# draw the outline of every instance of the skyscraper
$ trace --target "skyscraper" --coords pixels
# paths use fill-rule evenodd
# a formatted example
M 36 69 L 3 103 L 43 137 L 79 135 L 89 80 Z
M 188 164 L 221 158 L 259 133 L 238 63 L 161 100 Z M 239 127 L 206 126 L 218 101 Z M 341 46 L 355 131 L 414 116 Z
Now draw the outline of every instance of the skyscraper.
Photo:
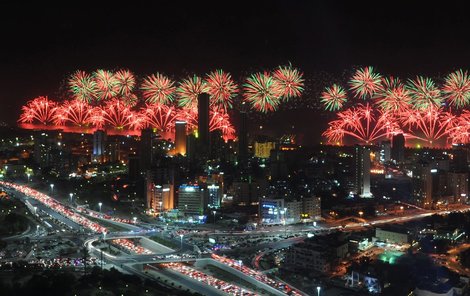
M 392 145 L 391 156 L 393 160 L 397 163 L 401 163 L 404 161 L 404 157 L 405 139 L 403 134 L 398 134 L 393 136 L 392 141 Z
M 106 131 L 102 130 L 96 130 L 93 134 L 93 144 L 92 161 L 95 162 L 104 162 L 106 139 Z
M 468 172 L 468 159 L 467 161 L 468 148 L 463 144 L 454 144 L 452 145 L 452 149 L 451 156 L 452 154 L 451 163 L 451 167 L 452 171 L 457 172 Z
M 209 122 L 209 103 L 210 99 L 208 94 L 203 93 L 198 96 L 198 132 L 199 152 L 207 156 L 210 155 L 210 145 Z
M 187 141 L 186 132 L 186 122 L 184 121 L 176 121 L 175 124 L 175 150 L 176 154 L 180 154 L 184 156 L 186 155 L 186 145 Z
M 369 147 L 365 146 L 356 145 L 355 150 L 355 186 L 356 194 L 363 198 L 368 198 L 372 197 L 370 190 L 370 169 L 371 165 L 370 156 L 371 151 Z
M 239 157 L 238 161 L 243 165 L 245 165 L 247 161 L 248 153 L 248 120 L 247 112 L 241 110 L 240 115 L 240 122 L 238 132 L 238 153 Z
M 153 154 L 155 142 L 157 139 L 157 135 L 153 130 L 153 129 L 148 128 L 142 130 L 141 133 L 140 152 L 139 150 L 140 158 L 140 171 L 144 173 L 150 168 L 153 162 Z

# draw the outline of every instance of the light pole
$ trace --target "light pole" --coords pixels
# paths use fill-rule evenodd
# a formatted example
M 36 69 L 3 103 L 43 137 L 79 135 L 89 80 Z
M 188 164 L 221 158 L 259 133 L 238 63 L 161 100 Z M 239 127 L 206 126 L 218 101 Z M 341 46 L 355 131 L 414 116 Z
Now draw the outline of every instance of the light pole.
M 133 217 L 133 223 L 136 224 L 137 218 L 138 217 Z
M 51 190 L 51 195 L 52 197 L 53 193 L 54 184 L 50 184 Z
M 98 203 L 99 207 L 99 212 L 101 213 L 102 202 L 100 202 Z
M 287 210 L 289 209 L 285 208 L 284 209 L 284 225 L 285 235 L 287 238 L 287 231 L 286 227 L 287 221 Z
M 29 184 L 30 178 L 30 173 L 27 173 L 27 180 Z
M 38 207 L 34 206 L 34 214 L 37 215 L 37 208 Z
M 216 211 L 214 210 L 211 212 L 213 213 L 213 217 L 214 229 L 214 234 L 216 232 L 215 225 L 216 222 L 215 217 Z
M 70 198 L 70 202 L 72 205 L 73 199 L 73 193 L 69 193 Z
M 317 291 L 317 296 L 320 296 L 320 293 L 321 287 L 319 286 L 316 287 Z
M 180 243 L 181 254 L 180 256 L 182 262 L 183 256 L 183 236 L 185 235 L 181 234 L 180 235 Z

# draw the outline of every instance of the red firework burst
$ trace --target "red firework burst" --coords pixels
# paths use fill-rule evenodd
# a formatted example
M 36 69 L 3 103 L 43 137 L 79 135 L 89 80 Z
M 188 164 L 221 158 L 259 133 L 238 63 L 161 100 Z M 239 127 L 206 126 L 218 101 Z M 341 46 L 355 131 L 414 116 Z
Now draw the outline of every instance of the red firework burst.
M 144 126 L 147 127 L 149 126 L 165 132 L 174 130 L 174 128 L 177 115 L 175 107 L 171 107 L 166 105 L 160 104 L 147 104 L 146 107 L 141 110 L 141 113 L 144 119 Z
M 95 108 L 92 112 L 91 118 L 90 120 L 95 126 L 100 127 L 109 126 L 118 129 L 130 128 L 131 129 L 136 128 L 142 120 L 135 112 L 131 111 L 130 107 L 120 100 L 116 99 L 112 99 L 103 106 Z
M 31 123 L 38 122 L 45 125 L 53 123 L 55 114 L 57 110 L 57 104 L 46 97 L 41 96 L 29 101 L 28 101 L 26 105 L 22 107 L 22 113 L 18 121 L 21 123 Z
M 448 128 L 449 142 L 459 144 L 466 144 L 470 143 L 470 111 L 464 110 L 461 115 L 456 118 L 452 125 Z
M 425 141 L 431 145 L 431 146 L 439 140 L 448 136 L 450 128 L 454 127 L 458 124 L 457 117 L 450 112 L 444 112 L 442 107 L 436 107 L 431 104 L 428 108 L 420 110 L 408 108 L 407 110 L 403 110 L 400 115 L 403 126 L 408 129 L 410 135 L 418 139 Z
M 232 124 L 231 123 L 229 115 L 227 114 L 225 110 L 216 108 L 217 107 L 212 107 L 210 111 L 210 116 L 209 129 L 211 132 L 216 130 L 220 130 L 222 133 L 224 139 L 226 140 L 232 138 L 234 138 L 235 130 Z
M 55 124 L 60 125 L 64 125 L 68 123 L 78 126 L 85 126 L 89 124 L 92 116 L 92 108 L 87 102 L 75 99 L 77 100 L 66 101 L 60 106 L 55 114 L 54 120 Z
M 400 133 L 401 131 L 398 124 L 393 116 L 386 112 L 375 110 L 368 104 L 364 105 L 359 104 L 357 107 L 353 107 L 347 110 L 338 113 L 338 119 L 329 123 L 329 127 L 323 134 L 330 143 L 342 143 L 345 136 L 349 136 L 355 140 L 363 144 L 371 144 L 383 138 L 388 137 L 396 133 Z

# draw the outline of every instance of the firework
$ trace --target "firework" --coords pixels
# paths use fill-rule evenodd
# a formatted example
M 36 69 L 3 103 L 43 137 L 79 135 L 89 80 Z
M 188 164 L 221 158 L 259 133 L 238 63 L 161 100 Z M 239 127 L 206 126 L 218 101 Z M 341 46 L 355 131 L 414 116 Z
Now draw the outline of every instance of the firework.
M 466 144 L 470 143 L 470 113 L 468 110 L 464 110 L 461 115 L 457 117 L 452 125 L 448 128 L 449 142 L 457 144 Z
M 334 111 L 338 110 L 342 108 L 344 103 L 346 103 L 347 99 L 347 95 L 345 90 L 340 86 L 336 84 L 334 84 L 330 87 L 326 87 L 324 92 L 321 95 L 321 102 L 325 105 L 325 109 L 330 111 Z
M 147 103 L 167 104 L 173 101 L 175 93 L 176 87 L 174 86 L 174 82 L 167 77 L 159 73 L 157 73 L 146 77 L 143 82 L 141 88 L 143 92 L 143 96 Z
M 244 97 L 247 102 L 249 102 L 254 109 L 265 113 L 267 112 L 276 110 L 280 102 L 280 97 L 282 96 L 282 92 L 278 82 L 268 73 L 264 72 L 265 73 L 258 73 L 254 74 L 249 77 L 244 85 Z
M 411 109 L 406 110 L 401 113 L 401 119 L 403 126 L 409 128 L 409 133 L 415 137 L 415 138 L 423 140 L 430 144 L 431 146 L 439 140 L 447 136 L 450 128 L 456 125 L 456 116 L 449 112 L 444 112 L 441 107 L 436 107 L 431 105 L 426 109 L 417 110 Z
M 338 119 L 330 122 L 327 130 L 323 134 L 330 143 L 342 143 L 345 136 L 349 136 L 355 140 L 363 144 L 370 144 L 385 137 L 389 137 L 396 133 L 400 133 L 401 131 L 397 122 L 389 113 L 373 109 L 370 105 L 362 105 L 360 104 L 357 106 L 338 113 Z
M 376 92 L 380 89 L 381 85 L 381 74 L 375 73 L 373 67 L 365 67 L 357 70 L 351 79 L 349 83 L 351 91 L 353 91 L 356 96 L 364 99 L 371 98 L 374 94 Z
M 294 97 L 300 97 L 300 96 L 304 89 L 304 82 L 303 75 L 298 69 L 294 68 L 290 65 L 285 67 L 279 66 L 273 73 L 273 77 L 277 82 L 279 84 L 283 99 L 288 100 Z
M 92 109 L 88 103 L 80 100 L 74 100 L 70 101 L 65 101 L 61 106 L 57 108 L 57 112 L 55 112 L 55 116 L 54 120 L 55 124 L 60 125 L 64 125 L 68 123 L 78 126 L 85 126 L 89 124 L 91 119 L 92 113 Z
M 19 120 L 20 123 L 31 123 L 38 122 L 45 125 L 50 124 L 54 122 L 54 116 L 56 112 L 57 108 L 57 104 L 46 97 L 40 96 L 30 101 L 24 106 L 22 108 L 22 113 Z
M 207 92 L 210 96 L 211 104 L 219 106 L 225 109 L 231 108 L 233 98 L 238 91 L 237 85 L 235 83 L 232 79 L 230 74 L 226 73 L 221 70 L 217 70 L 208 74 L 205 80 L 207 87 Z
M 77 71 L 71 75 L 68 80 L 68 84 L 73 96 L 75 99 L 87 102 L 91 102 L 97 98 L 97 88 L 96 83 L 92 76 L 83 71 Z
M 404 87 L 409 91 L 413 106 L 417 109 L 426 109 L 432 106 L 440 106 L 442 102 L 439 89 L 435 85 L 434 81 L 430 78 L 426 78 L 419 76 L 414 80 L 409 79 L 407 85 Z
M 100 69 L 93 73 L 93 77 L 96 83 L 97 89 L 97 97 L 101 100 L 107 100 L 116 97 L 119 91 L 119 81 L 113 73 L 105 70 Z
M 444 96 L 447 100 L 449 104 L 458 108 L 461 108 L 468 105 L 470 101 L 470 78 L 468 75 L 467 71 L 459 70 L 450 74 L 446 77 L 444 85 L 442 87 L 442 92 Z
M 195 105 L 197 104 L 197 99 L 200 94 L 206 91 L 207 86 L 203 80 L 199 77 L 194 75 L 193 77 L 190 77 L 181 81 L 176 91 L 179 99 L 177 104 L 181 107 L 185 107 Z
M 210 109 L 210 114 L 209 129 L 211 132 L 216 130 L 220 130 L 222 133 L 223 138 L 226 139 L 233 138 L 235 133 L 235 129 L 231 123 L 229 115 L 222 109 L 219 109 L 214 107 Z
M 128 70 L 124 70 L 120 69 L 122 70 L 117 71 L 114 75 L 116 82 L 117 93 L 118 93 L 120 97 L 125 98 L 129 97 L 131 96 L 134 89 L 136 83 L 134 74 Z
M 403 110 L 408 108 L 411 100 L 410 94 L 401 81 L 397 78 L 389 77 L 391 78 L 383 78 L 381 86 L 377 92 L 374 96 L 376 104 L 378 104 L 383 110 L 392 111 L 398 111 Z
M 113 100 L 108 101 L 104 106 L 95 108 L 92 112 L 90 121 L 97 127 L 109 126 L 118 129 L 131 128 L 136 126 L 136 120 L 141 120 L 136 113 L 130 110 L 130 107 L 120 100 L 116 99 L 111 99 Z
M 173 107 L 161 104 L 147 104 L 145 108 L 140 111 L 144 119 L 144 126 L 149 126 L 157 129 L 164 132 L 171 131 L 174 129 L 175 122 L 177 117 L 177 113 L 175 107 Z
M 198 119 L 198 113 L 197 106 L 190 106 L 186 107 L 181 108 L 183 109 L 178 109 L 177 116 L 177 120 L 185 121 L 188 124 L 186 125 L 188 132 L 189 132 L 195 129 L 197 129 Z

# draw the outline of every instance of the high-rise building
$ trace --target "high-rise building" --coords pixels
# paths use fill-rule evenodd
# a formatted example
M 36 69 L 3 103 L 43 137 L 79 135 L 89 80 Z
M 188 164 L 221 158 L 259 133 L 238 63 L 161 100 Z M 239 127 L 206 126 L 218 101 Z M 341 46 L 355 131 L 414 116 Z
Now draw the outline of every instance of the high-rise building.
M 276 147 L 276 143 L 272 141 L 260 142 L 256 141 L 254 144 L 254 156 L 258 158 L 269 158 L 271 153 L 271 150 L 274 150 Z
M 469 181 L 467 172 L 450 172 L 449 171 L 447 180 L 448 182 L 448 187 L 453 198 L 453 202 L 458 203 L 465 203 L 467 202 L 468 194 L 468 181 Z
M 113 162 L 118 162 L 121 160 L 120 153 L 120 145 L 119 140 L 116 139 L 113 141 L 108 142 L 106 151 L 107 155 L 107 160 L 110 162 L 115 163 Z
M 105 161 L 105 154 L 106 140 L 107 136 L 106 131 L 102 130 L 96 130 L 93 134 L 93 147 L 92 158 L 92 162 L 98 162 L 100 163 Z
M 162 185 L 156 184 L 150 180 L 146 179 L 146 184 L 147 188 L 146 192 L 147 208 L 154 213 L 159 213 L 170 210 L 174 208 L 174 189 L 173 185 L 169 184 L 164 184 Z
M 181 154 L 179 155 L 185 156 L 186 154 L 187 137 L 186 136 L 186 125 L 187 125 L 185 121 L 176 121 L 175 124 L 175 150 L 176 154 Z
M 51 151 L 59 147 L 60 140 L 61 134 L 57 131 L 47 131 L 44 130 L 40 131 L 35 131 L 34 136 L 34 158 L 35 162 L 41 166 L 49 166 L 51 163 Z
M 304 214 L 308 217 L 313 220 L 317 220 L 321 219 L 321 197 L 311 196 L 313 197 L 306 197 L 302 198 L 303 204 L 302 214 Z
M 141 173 L 145 173 L 152 165 L 154 161 L 154 152 L 156 148 L 156 141 L 158 140 L 158 136 L 154 130 L 150 128 L 145 129 L 141 130 L 140 153 L 139 152 L 140 158 L 140 169 Z
M 400 133 L 401 134 L 394 135 L 392 138 L 392 143 L 391 156 L 394 161 L 399 164 L 404 162 L 404 156 L 405 140 L 404 135 Z
M 184 184 L 179 186 L 178 191 L 178 207 L 179 211 L 184 213 L 186 215 L 202 215 L 204 211 L 205 201 L 204 196 L 204 192 L 199 185 L 194 185 Z
M 208 94 L 203 93 L 198 96 L 198 132 L 199 152 L 200 154 L 208 156 L 210 155 L 210 144 L 209 121 L 209 105 L 210 99 Z
M 467 147 L 463 144 L 453 144 L 452 147 L 451 156 L 452 154 L 451 163 L 451 167 L 452 171 L 457 172 L 468 172 L 468 147 Z
M 248 155 L 248 116 L 247 112 L 241 110 L 240 115 L 240 122 L 238 132 L 238 158 L 239 156 L 238 162 L 244 165 L 247 163 Z
M 383 163 L 389 162 L 391 159 L 391 142 L 389 141 L 382 141 L 380 145 L 380 162 Z
M 371 164 L 370 155 L 371 151 L 369 147 L 365 146 L 356 145 L 355 150 L 355 190 L 358 195 L 363 198 L 368 198 L 372 197 L 370 190 L 370 170 Z
M 285 209 L 284 199 L 260 199 L 259 204 L 259 219 L 261 224 L 280 224 L 284 218 L 284 207 Z

